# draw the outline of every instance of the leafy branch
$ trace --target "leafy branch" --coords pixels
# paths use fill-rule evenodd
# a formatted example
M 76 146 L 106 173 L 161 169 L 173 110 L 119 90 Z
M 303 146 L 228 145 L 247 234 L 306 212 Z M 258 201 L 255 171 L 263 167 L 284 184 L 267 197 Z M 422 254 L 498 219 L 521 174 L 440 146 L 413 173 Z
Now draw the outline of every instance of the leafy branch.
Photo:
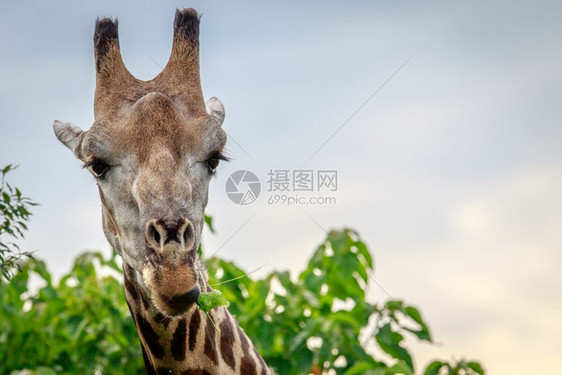
M 206 261 L 209 272 L 211 285 L 218 285 L 230 305 L 229 310 L 237 316 L 240 324 L 253 340 L 268 364 L 275 368 L 279 375 L 306 373 L 320 374 L 331 372 L 348 375 L 379 374 L 413 374 L 415 367 L 411 354 L 404 342 L 406 335 L 431 343 L 432 339 L 428 326 L 418 309 L 400 300 L 391 300 L 381 304 L 373 304 L 365 298 L 374 263 L 368 248 L 356 232 L 349 228 L 337 231 L 331 231 L 313 254 L 305 270 L 294 279 L 288 272 L 273 272 L 262 279 L 252 279 L 233 263 L 217 258 L 211 258 Z M 372 347 L 379 347 L 387 356 L 374 355 Z M 441 362 L 444 374 L 461 374 L 448 371 L 446 366 L 456 366 Z
M 475 361 L 470 361 L 460 360 L 454 363 L 450 363 L 436 360 L 430 363 L 425 370 L 424 375 L 440 375 L 444 374 L 449 375 L 484 375 L 485 372 L 480 363 Z
M 6 175 L 11 171 L 18 167 L 10 164 L 1 169 L 0 194 L 0 271 L 3 277 L 7 280 L 13 275 L 13 269 L 21 270 L 21 263 L 24 258 L 33 258 L 32 253 L 21 251 L 15 240 L 24 238 L 24 232 L 28 229 L 27 222 L 31 214 L 28 208 L 38 205 L 23 195 L 19 189 L 10 185 L 6 180 Z

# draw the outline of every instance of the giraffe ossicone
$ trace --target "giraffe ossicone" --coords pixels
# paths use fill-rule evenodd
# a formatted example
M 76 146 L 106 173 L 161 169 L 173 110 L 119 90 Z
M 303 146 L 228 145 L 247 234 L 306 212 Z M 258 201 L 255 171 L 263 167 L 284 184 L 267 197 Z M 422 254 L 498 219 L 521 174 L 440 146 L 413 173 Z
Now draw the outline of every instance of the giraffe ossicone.
M 205 270 L 197 256 L 204 220 L 204 210 L 207 203 L 209 182 L 223 155 L 222 151 L 227 138 L 222 126 L 226 112 L 220 100 L 214 97 L 204 102 L 200 83 L 199 66 L 199 17 L 195 9 L 176 10 L 172 51 L 167 64 L 160 74 L 148 81 L 138 80 L 126 69 L 120 54 L 117 20 L 103 18 L 96 22 L 94 41 L 96 76 L 93 125 L 85 131 L 75 125 L 56 121 L 53 126 L 57 138 L 71 150 L 96 179 L 102 204 L 103 230 L 108 241 L 123 258 L 125 295 L 139 334 L 146 368 L 149 374 L 271 374 L 254 346 L 225 307 L 216 307 L 209 314 L 219 328 L 216 333 L 210 322 L 195 304 L 202 291 L 210 291 Z

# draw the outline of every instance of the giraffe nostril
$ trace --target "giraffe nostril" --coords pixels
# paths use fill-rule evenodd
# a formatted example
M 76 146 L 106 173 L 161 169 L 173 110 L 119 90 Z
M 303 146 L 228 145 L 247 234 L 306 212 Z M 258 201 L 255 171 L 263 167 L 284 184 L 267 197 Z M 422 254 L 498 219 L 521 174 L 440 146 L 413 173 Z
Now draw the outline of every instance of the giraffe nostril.
M 183 240 L 185 245 L 187 245 L 190 235 L 189 237 L 189 227 L 190 229 L 189 225 L 184 231 L 183 236 Z
M 152 227 L 151 229 L 153 237 L 155 241 L 155 242 L 159 243 L 161 242 L 161 238 L 159 232 L 155 229 L 157 228 Z
M 194 244 L 195 239 L 194 234 L 193 225 L 189 222 L 184 229 L 182 236 L 183 238 L 184 245 L 189 251 Z
M 159 231 L 158 230 L 154 221 L 153 221 L 148 224 L 146 235 L 147 239 L 152 245 L 153 246 L 159 247 L 161 243 L 161 239 L 162 239 Z
M 195 241 L 194 230 L 193 226 L 190 221 L 182 218 L 178 220 L 152 219 L 147 224 L 145 233 L 146 239 L 151 247 L 160 248 L 174 242 L 181 246 L 187 250 L 191 249 L 194 245 Z

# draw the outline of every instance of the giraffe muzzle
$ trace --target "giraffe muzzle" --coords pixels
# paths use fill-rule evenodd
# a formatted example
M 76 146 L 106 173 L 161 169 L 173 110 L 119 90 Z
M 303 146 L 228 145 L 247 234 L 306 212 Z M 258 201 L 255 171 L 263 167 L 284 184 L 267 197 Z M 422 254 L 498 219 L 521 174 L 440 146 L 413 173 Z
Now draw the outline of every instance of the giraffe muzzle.
M 152 298 L 151 299 L 156 308 L 168 316 L 174 316 L 182 314 L 186 311 L 198 300 L 201 291 L 198 282 L 198 277 L 195 265 L 191 262 L 177 264 L 174 262 L 166 262 L 165 259 L 160 263 L 148 262 L 144 264 L 142 275 L 146 285 Z
M 176 295 L 166 300 L 166 303 L 170 309 L 169 311 L 179 312 L 177 313 L 180 314 L 188 310 L 188 308 L 192 306 L 199 298 L 201 290 L 198 284 L 193 289 L 186 293 Z M 176 314 L 170 314 L 173 315 L 178 315 Z
M 165 217 L 147 220 L 144 227 L 146 250 L 142 274 L 155 306 L 166 315 L 173 316 L 181 314 L 188 310 L 198 299 L 201 291 L 198 282 L 198 276 L 195 264 L 197 246 L 194 227 L 190 220 L 180 217 Z

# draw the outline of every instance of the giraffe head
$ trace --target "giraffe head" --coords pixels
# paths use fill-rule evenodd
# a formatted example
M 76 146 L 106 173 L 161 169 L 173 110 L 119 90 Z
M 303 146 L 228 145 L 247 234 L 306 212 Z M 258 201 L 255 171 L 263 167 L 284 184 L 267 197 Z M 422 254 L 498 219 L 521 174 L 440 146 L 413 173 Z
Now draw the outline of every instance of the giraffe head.
M 74 125 L 55 121 L 54 130 L 59 140 L 74 152 L 96 179 L 101 200 L 104 233 L 110 243 L 121 255 L 151 299 L 154 306 L 164 314 L 175 315 L 183 313 L 198 299 L 200 292 L 196 250 L 199 244 L 204 220 L 204 209 L 207 203 L 209 182 L 221 159 L 227 135 L 221 127 L 224 117 L 224 107 L 218 99 L 212 98 L 204 102 L 200 84 L 199 67 L 199 17 L 194 9 L 176 11 L 172 52 L 166 66 L 160 74 L 150 81 L 140 81 L 128 72 L 122 60 L 119 47 L 117 21 L 102 19 L 97 21 L 94 35 L 96 70 L 96 85 L 94 109 L 95 121 L 89 130 L 85 131 Z

